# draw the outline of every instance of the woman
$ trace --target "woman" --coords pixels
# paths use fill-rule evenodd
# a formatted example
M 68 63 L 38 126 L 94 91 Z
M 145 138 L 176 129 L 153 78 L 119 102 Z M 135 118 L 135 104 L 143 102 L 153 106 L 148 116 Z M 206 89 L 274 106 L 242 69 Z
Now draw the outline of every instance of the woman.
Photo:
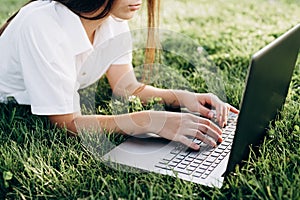
M 214 116 L 213 112 L 204 105 L 209 105 L 216 109 L 216 116 L 221 128 L 226 125 L 227 116 L 229 111 L 239 113 L 235 108 L 223 102 L 213 94 L 198 94 L 186 91 L 161 89 L 139 83 L 135 77 L 131 63 L 131 54 L 126 54 L 122 51 L 113 60 L 92 68 L 83 64 L 87 62 L 91 53 L 98 50 L 97 46 L 103 43 L 103 39 L 112 40 L 122 33 L 128 32 L 127 20 L 131 19 L 142 4 L 141 0 L 69 0 L 41 1 L 31 1 L 26 5 L 2 27 L 0 41 L 0 97 L 4 103 L 8 97 L 13 97 L 20 104 L 30 105 L 33 114 L 47 116 L 53 124 L 66 128 L 75 135 L 81 129 L 95 128 L 98 126 L 103 130 L 133 135 L 137 135 L 147 132 L 155 133 L 165 138 L 180 142 L 195 150 L 201 147 L 188 138 L 192 137 L 197 138 L 212 146 L 216 146 L 217 142 L 221 142 L 222 130 L 208 119 Z M 113 92 L 118 95 L 134 94 L 146 102 L 149 98 L 160 97 L 166 105 L 185 107 L 193 112 L 198 112 L 205 118 L 190 114 L 161 111 L 145 111 L 119 115 L 81 115 L 78 90 L 95 82 L 94 77 L 100 78 L 105 73 Z M 159 0 L 148 0 L 148 25 L 151 29 L 157 25 L 157 12 L 159 8 Z M 154 53 L 154 48 L 148 48 L 146 63 L 153 63 Z M 153 47 L 155 32 L 149 29 L 148 40 L 149 46 Z M 112 51 L 102 48 L 101 59 L 110 58 Z

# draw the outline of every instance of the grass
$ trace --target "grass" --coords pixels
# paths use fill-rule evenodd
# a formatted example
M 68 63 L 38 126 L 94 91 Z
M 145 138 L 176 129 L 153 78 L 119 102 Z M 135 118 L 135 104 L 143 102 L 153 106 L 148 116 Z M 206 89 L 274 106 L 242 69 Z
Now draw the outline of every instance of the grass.
M 17 109 L 1 105 L 0 110 L 0 199 L 178 199 L 300 199 L 300 169 L 300 113 L 299 109 L 300 81 L 300 66 L 298 62 L 285 106 L 280 116 L 270 127 L 266 138 L 258 151 L 252 152 L 242 168 L 236 168 L 235 172 L 227 177 L 221 189 L 209 188 L 174 178 L 150 173 L 133 173 L 115 170 L 102 163 L 82 145 L 80 138 L 66 137 L 66 130 L 60 130 L 50 125 L 47 119 L 29 115 L 27 106 Z M 162 0 L 161 28 L 173 31 L 171 42 L 165 41 L 164 45 L 174 45 L 183 50 L 179 55 L 173 52 L 163 52 L 161 63 L 171 68 L 160 68 L 163 77 L 174 76 L 179 79 L 165 79 L 166 83 L 157 82 L 153 84 L 177 87 L 185 86 L 188 80 L 189 89 L 201 92 L 208 90 L 205 80 L 195 66 L 191 65 L 192 56 L 188 57 L 183 53 L 197 45 L 204 47 L 210 58 L 220 70 L 218 75 L 222 78 L 227 101 L 235 106 L 239 106 L 250 56 L 259 49 L 299 22 L 300 14 L 300 0 L 255 0 L 251 1 L 241 0 L 216 1 L 198 0 Z M 110 95 L 106 80 L 102 79 L 98 84 L 101 88 L 105 88 L 102 93 L 97 96 L 101 106 L 99 112 L 105 114 L 114 112 L 109 105 Z M 4 22 L 5 18 L 25 1 L 0 0 L 0 22 Z M 144 28 L 144 17 L 141 13 L 131 23 L 132 28 Z M 136 51 L 134 63 L 137 69 L 141 62 L 141 52 Z M 179 33 L 189 38 L 184 42 L 176 37 Z

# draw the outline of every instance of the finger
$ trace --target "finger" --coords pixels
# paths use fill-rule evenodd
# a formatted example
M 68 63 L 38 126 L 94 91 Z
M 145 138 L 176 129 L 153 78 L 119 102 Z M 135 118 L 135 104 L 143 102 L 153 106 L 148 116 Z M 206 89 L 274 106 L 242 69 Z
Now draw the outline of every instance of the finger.
M 195 138 L 196 138 L 208 144 L 213 147 L 217 145 L 216 144 L 217 138 L 215 141 L 213 137 L 218 138 L 218 134 L 216 133 L 212 135 L 214 136 L 209 136 L 209 134 L 205 133 L 200 130 L 196 129 L 188 129 L 190 130 L 186 130 L 185 135 L 185 136 L 189 136 Z M 211 138 L 209 139 L 211 140 L 207 140 L 207 137 Z M 210 128 L 204 128 L 208 130 Z M 212 130 L 211 132 L 213 132 Z
M 175 137 L 175 141 L 181 142 L 183 144 L 190 148 L 195 150 L 199 150 L 200 148 L 200 146 L 195 143 L 190 139 L 189 140 L 186 136 L 182 135 L 178 135 Z
M 211 111 L 212 110 L 202 105 L 199 105 L 198 112 L 203 116 L 207 118 L 211 119 L 214 117 L 214 113 Z
M 214 141 L 222 142 L 223 140 L 221 136 L 222 132 L 217 126 L 218 130 L 217 128 L 218 131 L 217 131 L 206 125 L 202 124 L 200 124 L 198 128 L 198 130 L 202 132 L 204 134 L 205 134 L 214 139 Z
M 221 132 L 222 134 L 222 130 L 209 119 L 208 119 L 203 116 L 204 117 L 193 115 L 191 115 L 190 121 L 191 119 L 193 123 L 194 121 L 194 126 L 195 124 L 194 128 L 198 128 L 199 124 L 203 124 L 208 126 L 215 130 L 216 131 Z
M 215 108 L 217 112 L 216 115 L 218 121 L 219 121 L 221 116 L 223 116 L 223 115 L 221 110 L 221 107 L 224 106 L 224 103 L 215 95 L 211 93 L 207 93 L 203 95 L 202 94 L 202 99 L 204 95 L 205 104 L 208 104 Z M 209 109 L 204 106 L 202 106 L 202 111 L 204 116 L 211 119 L 212 118 L 214 117 L 214 113 Z M 200 103 L 203 105 L 204 105 L 204 102 Z
M 235 113 L 235 114 L 239 114 L 239 110 L 236 108 L 228 104 L 229 106 L 229 111 Z
M 224 106 L 219 109 L 220 111 L 219 118 L 216 118 L 219 120 L 219 124 L 222 128 L 223 127 L 227 124 L 229 113 L 232 112 L 236 114 L 239 114 L 239 110 L 227 103 L 225 103 L 225 106 Z
M 222 114 L 221 111 L 222 113 L 221 107 L 219 104 L 216 108 L 216 120 L 219 124 L 220 127 L 222 127 L 222 125 L 220 125 L 221 121 Z
M 228 116 L 228 109 L 227 104 L 224 104 L 220 106 L 219 113 L 219 119 L 218 117 L 219 125 L 220 127 L 224 127 L 226 125 Z
M 222 127 L 223 127 L 227 124 L 229 113 L 229 112 L 233 112 L 237 114 L 240 112 L 235 108 L 227 103 L 222 103 L 224 104 L 220 104 L 216 110 L 217 116 L 217 121 L 219 122 L 219 126 Z
M 213 147 L 216 147 L 217 145 L 216 141 L 215 141 L 210 137 L 206 134 L 205 134 L 202 132 L 198 130 L 196 136 L 196 138 L 209 145 Z
M 206 134 L 214 139 L 215 141 L 222 142 L 222 136 L 221 138 L 222 132 L 222 131 L 218 126 L 213 123 L 209 121 L 208 122 L 204 121 L 206 123 L 200 123 L 202 122 L 195 123 L 191 126 L 194 130 L 199 131 L 200 131 L 204 134 Z M 188 135 L 195 137 L 195 135 L 189 134 Z M 193 133 L 191 130 L 189 133 Z
M 201 117 L 198 117 L 198 122 L 196 123 L 201 124 L 202 124 L 207 126 L 212 129 L 212 130 L 216 132 L 220 135 L 222 134 L 222 131 L 216 124 L 209 120 Z
M 199 122 L 197 123 L 192 124 L 190 129 L 185 132 L 185 135 L 191 136 L 195 138 L 195 137 L 203 141 L 206 134 L 208 136 L 212 139 L 207 143 L 212 146 L 216 146 L 216 142 L 222 142 L 223 140 L 221 136 L 222 132 L 222 130 L 216 125 L 210 121 L 208 120 L 203 120 L 204 123 Z

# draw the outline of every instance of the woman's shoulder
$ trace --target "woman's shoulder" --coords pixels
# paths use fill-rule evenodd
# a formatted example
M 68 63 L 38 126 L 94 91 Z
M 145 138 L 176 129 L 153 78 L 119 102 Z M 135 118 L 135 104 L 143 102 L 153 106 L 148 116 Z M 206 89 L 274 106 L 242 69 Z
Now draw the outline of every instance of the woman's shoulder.
M 42 21 L 46 19 L 53 19 L 53 13 L 55 8 L 55 4 L 53 2 L 47 1 L 35 1 L 31 3 L 30 3 L 25 6 L 21 8 L 17 16 L 24 23 L 33 21 L 35 22 Z
M 55 41 L 61 41 L 72 32 L 82 32 L 82 26 L 79 17 L 63 5 L 57 2 L 53 1 L 35 1 L 23 7 L 18 14 L 14 20 L 15 28 L 19 29 L 21 34 L 37 34 L 41 36 L 46 35 L 44 36 L 50 39 L 51 38 Z M 70 23 L 72 26 L 71 28 Z

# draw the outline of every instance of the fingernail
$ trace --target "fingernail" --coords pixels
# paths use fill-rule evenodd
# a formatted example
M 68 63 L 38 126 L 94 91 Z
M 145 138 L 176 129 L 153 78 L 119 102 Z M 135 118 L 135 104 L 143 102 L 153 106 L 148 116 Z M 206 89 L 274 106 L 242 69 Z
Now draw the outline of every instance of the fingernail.
M 222 143 L 220 142 L 223 142 L 223 140 L 224 139 L 220 138 L 219 137 L 218 142 Z
M 200 148 L 200 146 L 194 143 L 192 146 L 193 149 L 195 150 L 199 150 Z
M 211 110 L 208 114 L 209 119 L 210 118 L 213 118 L 214 116 L 214 114 Z

